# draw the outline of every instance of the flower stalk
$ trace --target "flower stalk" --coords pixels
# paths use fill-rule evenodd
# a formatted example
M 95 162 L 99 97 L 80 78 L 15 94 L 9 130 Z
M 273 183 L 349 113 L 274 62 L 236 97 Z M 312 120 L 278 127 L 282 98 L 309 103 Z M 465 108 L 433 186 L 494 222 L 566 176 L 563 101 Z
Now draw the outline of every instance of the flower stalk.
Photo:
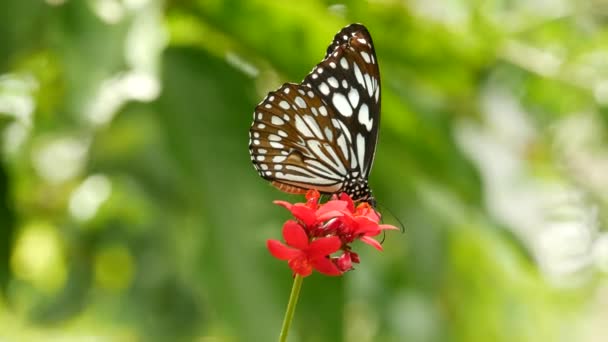
M 279 342 L 283 342 L 287 341 L 288 333 L 295 313 L 295 309 L 297 304 L 304 277 L 296 273 L 294 280 L 289 300 L 285 314 L 281 330 L 279 337 Z

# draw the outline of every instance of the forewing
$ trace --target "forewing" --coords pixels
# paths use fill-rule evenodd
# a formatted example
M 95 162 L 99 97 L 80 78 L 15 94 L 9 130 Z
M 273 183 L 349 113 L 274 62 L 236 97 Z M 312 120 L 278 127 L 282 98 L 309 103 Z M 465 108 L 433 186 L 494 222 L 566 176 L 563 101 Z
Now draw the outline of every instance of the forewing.
M 306 77 L 303 83 L 309 86 L 322 97 L 322 101 L 330 110 L 330 115 L 338 121 L 341 130 L 346 135 L 348 144 L 352 145 L 355 152 L 356 164 L 366 179 L 369 174 L 374 158 L 380 119 L 380 73 L 372 40 L 370 34 L 364 26 L 359 24 L 352 24 L 342 29 L 334 38 L 327 51 L 325 59 L 315 67 L 311 73 Z

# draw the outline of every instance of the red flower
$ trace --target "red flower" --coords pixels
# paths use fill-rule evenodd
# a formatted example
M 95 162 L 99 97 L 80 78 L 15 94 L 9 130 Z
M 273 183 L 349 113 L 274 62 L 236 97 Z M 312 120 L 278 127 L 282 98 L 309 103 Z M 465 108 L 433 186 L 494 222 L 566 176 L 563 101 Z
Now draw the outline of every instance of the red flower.
M 314 268 L 321 273 L 332 276 L 336 276 L 342 274 L 336 266 L 327 256 L 339 250 L 342 244 L 339 238 L 334 236 L 318 238 L 310 242 L 305 230 L 301 225 L 294 221 L 290 220 L 285 223 L 283 230 L 283 234 L 286 245 L 276 240 L 268 240 L 267 246 L 272 255 L 281 260 L 287 260 L 289 266 L 293 272 L 305 277 L 311 274 Z
M 382 251 L 382 245 L 373 238 L 385 230 L 393 230 L 398 228 L 390 225 L 379 224 L 380 216 L 368 203 L 361 203 L 356 206 L 352 199 L 346 194 L 334 195 L 327 203 L 319 204 L 320 195 L 318 191 L 312 190 L 306 193 L 306 203 L 299 203 L 293 204 L 283 201 L 273 202 L 288 209 L 297 221 L 286 221 L 283 230 L 283 234 L 286 245 L 276 240 L 268 240 L 267 246 L 272 255 L 279 259 L 288 261 L 289 266 L 294 272 L 303 276 L 311 275 L 313 269 L 327 275 L 338 275 L 352 269 L 352 263 L 359 263 L 359 258 L 357 254 L 351 251 L 350 243 L 357 239 Z M 340 257 L 329 257 L 340 249 L 344 251 Z
M 359 259 L 358 254 L 350 251 L 345 251 L 341 256 L 335 259 L 336 265 L 340 270 L 340 271 L 345 272 L 353 269 L 352 263 L 360 263 Z
M 296 219 L 304 225 L 306 229 L 311 230 L 329 219 L 341 216 L 349 213 L 348 204 L 344 201 L 336 200 L 332 200 L 320 206 L 318 204 L 320 196 L 319 192 L 315 190 L 311 190 L 306 193 L 307 202 L 293 204 L 283 201 L 274 201 L 274 203 L 282 206 L 288 209 Z

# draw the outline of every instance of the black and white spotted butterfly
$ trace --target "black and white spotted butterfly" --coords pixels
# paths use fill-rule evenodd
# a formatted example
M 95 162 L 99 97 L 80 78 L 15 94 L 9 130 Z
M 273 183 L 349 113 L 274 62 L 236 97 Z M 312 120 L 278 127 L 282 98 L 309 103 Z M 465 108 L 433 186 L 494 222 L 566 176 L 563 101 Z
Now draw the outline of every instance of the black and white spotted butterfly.
M 329 46 L 324 59 L 305 78 L 301 84 L 287 83 L 269 94 L 255 109 L 253 122 L 249 135 L 249 148 L 253 165 L 262 177 L 270 181 L 280 190 L 291 193 L 303 193 L 308 189 L 315 189 L 328 194 L 344 192 L 356 200 L 374 203 L 368 183 L 368 178 L 374 157 L 380 118 L 380 80 L 379 69 L 371 37 L 367 29 L 361 24 L 351 24 L 340 31 Z

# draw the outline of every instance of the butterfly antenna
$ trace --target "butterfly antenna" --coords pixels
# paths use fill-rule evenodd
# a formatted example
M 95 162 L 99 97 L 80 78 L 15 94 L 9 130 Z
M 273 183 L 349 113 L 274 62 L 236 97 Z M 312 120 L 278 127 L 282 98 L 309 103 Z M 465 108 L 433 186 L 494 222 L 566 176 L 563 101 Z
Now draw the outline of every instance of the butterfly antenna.
M 377 203 L 378 206 L 382 208 L 382 211 L 386 211 L 387 212 L 398 222 L 400 227 L 400 231 L 403 233 L 405 233 L 405 226 L 401 220 L 392 212 L 385 206 L 380 204 L 381 203 Z M 384 223 L 384 220 L 381 216 L 381 222 Z M 384 236 L 382 240 L 383 242 L 384 240 Z

